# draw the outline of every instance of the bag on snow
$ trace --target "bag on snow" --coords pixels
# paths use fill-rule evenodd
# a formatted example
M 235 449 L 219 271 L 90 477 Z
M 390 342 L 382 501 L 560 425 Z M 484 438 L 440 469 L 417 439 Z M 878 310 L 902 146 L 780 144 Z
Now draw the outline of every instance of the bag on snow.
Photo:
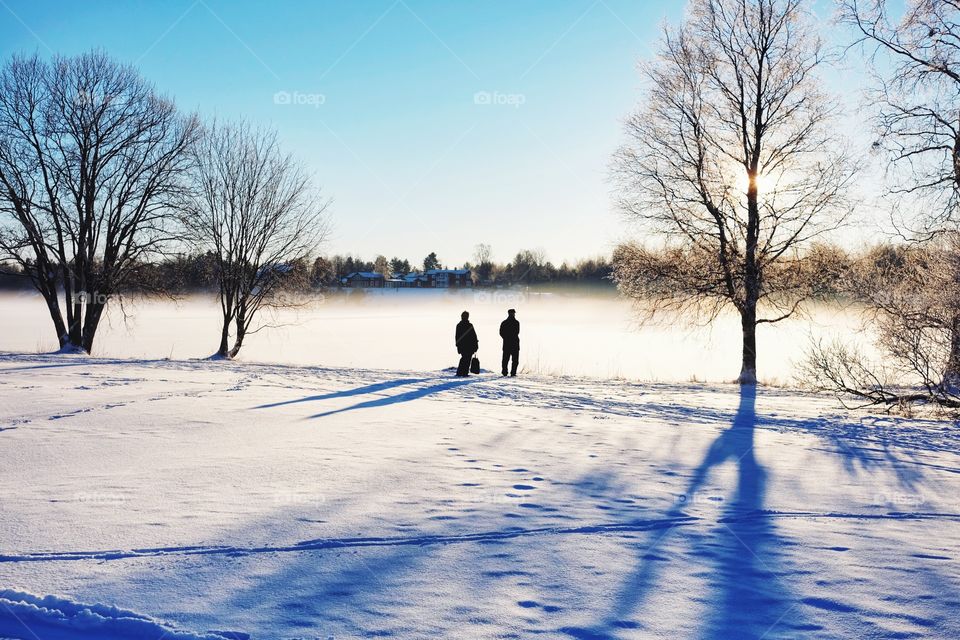
M 474 356 L 471 361 L 470 370 L 472 374 L 480 374 L 480 363 L 478 357 Z

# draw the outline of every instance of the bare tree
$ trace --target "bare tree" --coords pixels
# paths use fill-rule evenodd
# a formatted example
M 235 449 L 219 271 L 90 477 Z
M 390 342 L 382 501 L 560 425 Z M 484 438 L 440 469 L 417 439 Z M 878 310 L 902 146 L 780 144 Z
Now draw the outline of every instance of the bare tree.
M 879 134 L 877 145 L 886 152 L 890 160 L 888 175 L 891 193 L 899 204 L 907 204 L 910 210 L 920 212 L 911 222 L 915 227 L 909 239 L 924 241 L 934 234 L 957 229 L 960 200 L 960 0 L 910 0 L 900 21 L 891 21 L 885 0 L 841 0 L 841 19 L 855 28 L 861 44 L 869 48 L 875 85 L 869 100 L 877 106 L 876 124 Z M 944 384 L 960 386 L 960 304 L 959 300 L 953 305 L 958 311 L 949 323 L 952 328 L 951 348 L 942 373 Z M 960 265 L 960 260 L 950 258 L 943 266 Z M 959 268 L 952 278 L 960 283 Z M 943 273 L 936 273 L 931 278 L 940 279 Z
M 374 272 L 382 274 L 386 278 L 392 277 L 392 273 L 390 266 L 390 262 L 383 254 L 376 256 L 374 263 Z
M 222 325 L 217 356 L 231 358 L 238 354 L 246 337 L 267 325 L 254 327 L 254 321 L 261 309 L 289 305 L 289 299 L 277 294 L 283 290 L 286 277 L 295 262 L 302 261 L 324 240 L 328 227 L 325 215 L 327 203 L 320 199 L 303 167 L 290 156 L 282 153 L 275 131 L 254 129 L 245 124 L 227 125 L 214 123 L 206 132 L 201 142 L 195 146 L 195 185 L 182 206 L 185 224 L 201 250 L 211 251 L 216 258 Z
M 492 250 L 491 245 L 484 243 L 480 243 L 475 246 L 474 258 L 475 262 L 472 274 L 472 277 L 475 283 L 489 283 L 493 278 L 493 273 L 494 265 L 492 261 Z
M 477 265 L 490 262 L 491 260 L 492 252 L 491 245 L 483 243 L 480 243 L 475 246 L 474 258 Z
M 643 106 L 625 124 L 629 142 L 615 155 L 614 174 L 620 186 L 620 207 L 684 257 L 684 264 L 670 270 L 670 288 L 661 287 L 662 269 L 647 270 L 644 249 L 636 245 L 619 250 L 614 279 L 629 296 L 654 298 L 646 303 L 712 319 L 725 307 L 732 307 L 740 314 L 742 334 L 741 384 L 756 383 L 756 329 L 759 324 L 778 322 L 795 314 L 803 299 L 792 278 L 770 278 L 775 267 L 798 259 L 798 249 L 812 239 L 841 225 L 851 210 L 844 194 L 854 173 L 843 143 L 832 126 L 838 109 L 823 92 L 817 73 L 825 63 L 824 47 L 801 0 L 691 0 L 689 13 L 680 28 L 666 28 L 659 57 L 641 66 L 649 86 Z
M 62 349 L 90 352 L 99 323 L 109 300 L 134 283 L 138 268 L 172 241 L 170 204 L 180 190 L 187 165 L 187 150 L 197 134 L 196 119 L 180 117 L 171 101 L 161 96 L 131 67 L 119 64 L 100 51 L 69 58 L 57 57 L 48 63 L 37 57 L 13 57 L 0 71 L 0 216 L 0 252 L 21 267 L 44 298 Z

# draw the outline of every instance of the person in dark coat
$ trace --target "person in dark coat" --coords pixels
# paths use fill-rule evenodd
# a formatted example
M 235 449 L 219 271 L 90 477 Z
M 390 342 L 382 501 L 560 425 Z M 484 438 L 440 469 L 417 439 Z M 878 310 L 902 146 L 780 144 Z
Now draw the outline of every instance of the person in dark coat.
M 515 309 L 509 309 L 507 318 L 501 323 L 499 333 L 503 341 L 502 375 L 506 376 L 508 372 L 508 363 L 512 359 L 510 375 L 514 377 L 517 375 L 518 361 L 520 345 L 519 340 L 520 325 L 515 316 L 516 312 Z
M 455 332 L 455 343 L 457 350 L 461 357 L 459 363 L 456 376 L 460 377 L 468 376 L 472 357 L 478 350 L 478 339 L 473 325 L 469 321 L 469 313 L 465 310 L 461 315 L 461 321 L 457 324 Z

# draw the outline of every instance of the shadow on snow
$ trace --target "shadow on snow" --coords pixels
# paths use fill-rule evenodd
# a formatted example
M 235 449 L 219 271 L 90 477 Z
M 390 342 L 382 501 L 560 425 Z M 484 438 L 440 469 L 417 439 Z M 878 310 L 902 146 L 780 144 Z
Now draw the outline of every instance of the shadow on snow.
M 375 383 L 341 391 L 309 396 L 302 398 L 260 405 L 251 408 L 255 410 L 274 408 L 302 403 L 328 400 L 370 394 L 406 386 L 440 380 L 435 384 L 421 386 L 405 392 L 357 403 L 347 407 L 321 412 L 307 417 L 311 419 L 315 419 L 355 410 L 382 407 L 417 400 L 432 395 L 484 381 L 484 378 L 400 378 L 393 380 Z
M 730 426 L 713 441 L 701 462 L 694 471 L 681 501 L 665 515 L 667 521 L 684 516 L 684 507 L 704 487 L 713 469 L 730 461 L 738 467 L 734 493 L 708 539 L 699 541 L 700 548 L 690 550 L 691 554 L 708 558 L 715 567 L 706 583 L 712 594 L 705 598 L 709 609 L 700 638 L 756 638 L 765 636 L 779 626 L 801 631 L 820 628 L 802 623 L 788 589 L 778 578 L 779 550 L 784 543 L 778 538 L 769 514 L 763 510 L 767 474 L 754 455 L 754 437 L 757 424 L 755 387 L 745 385 L 741 390 L 739 406 Z M 613 639 L 621 630 L 645 628 L 645 624 L 631 619 L 643 606 L 646 599 L 658 585 L 658 575 L 665 556 L 656 551 L 665 544 L 678 525 L 673 525 L 665 529 L 651 532 L 644 543 L 640 544 L 638 562 L 613 599 L 611 610 L 601 621 L 589 627 L 566 627 L 559 630 L 579 640 Z M 690 536 L 689 540 L 696 542 L 699 536 Z
M 314 419 L 355 410 L 380 407 L 417 400 L 435 394 L 484 381 L 479 378 L 468 379 L 447 380 L 440 383 L 385 397 L 358 403 L 341 409 L 332 410 L 312 415 L 308 417 Z
M 255 409 L 265 409 L 307 402 L 320 401 L 365 394 L 388 390 L 396 387 L 430 381 L 430 378 L 403 378 L 399 379 L 366 385 L 352 389 L 342 391 L 310 396 L 298 399 L 265 404 L 253 407 Z

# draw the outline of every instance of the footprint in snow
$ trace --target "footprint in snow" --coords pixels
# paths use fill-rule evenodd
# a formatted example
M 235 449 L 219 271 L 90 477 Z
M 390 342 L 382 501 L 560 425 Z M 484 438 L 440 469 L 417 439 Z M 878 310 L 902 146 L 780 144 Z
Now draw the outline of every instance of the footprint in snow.
M 822 610 L 848 613 L 856 611 L 855 607 L 832 599 L 815 597 L 808 597 L 801 600 L 801 603 Z
M 556 606 L 552 605 L 541 605 L 537 602 L 532 600 L 523 600 L 517 602 L 517 605 L 523 608 L 535 608 L 540 607 L 544 612 L 551 613 L 557 612 L 562 610 L 561 607 Z
M 74 416 L 80 414 L 89 412 L 93 410 L 92 408 L 88 408 L 84 409 L 80 409 L 70 412 L 62 414 L 56 414 L 47 418 L 50 420 L 57 420 L 65 418 Z

